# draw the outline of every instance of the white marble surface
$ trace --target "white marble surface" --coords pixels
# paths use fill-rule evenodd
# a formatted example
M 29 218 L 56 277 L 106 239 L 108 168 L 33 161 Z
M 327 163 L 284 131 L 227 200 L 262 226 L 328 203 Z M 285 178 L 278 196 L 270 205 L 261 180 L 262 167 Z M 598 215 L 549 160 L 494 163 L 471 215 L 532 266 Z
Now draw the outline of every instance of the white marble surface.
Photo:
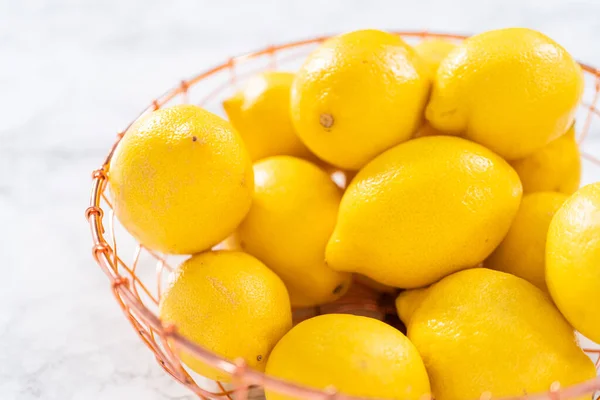
M 0 0 L 0 251 L 2 276 L 0 280 L 0 400 L 193 399 L 161 371 L 128 325 L 110 294 L 108 282 L 90 256 L 91 239 L 83 216 L 90 190 L 90 172 L 100 165 L 116 133 L 155 96 L 179 81 L 233 54 L 288 40 L 363 27 L 476 32 L 491 28 L 520 25 L 543 30 L 567 47 L 577 58 L 600 66 L 600 1 L 529 0 L 373 1 L 229 1 L 71 0 Z

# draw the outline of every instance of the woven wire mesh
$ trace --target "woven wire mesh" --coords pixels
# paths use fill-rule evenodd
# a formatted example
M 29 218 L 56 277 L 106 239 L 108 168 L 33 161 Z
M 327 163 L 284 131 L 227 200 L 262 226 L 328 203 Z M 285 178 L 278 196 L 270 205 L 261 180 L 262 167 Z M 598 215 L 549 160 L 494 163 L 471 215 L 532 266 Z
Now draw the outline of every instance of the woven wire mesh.
M 322 390 L 311 389 L 277 379 L 247 368 L 243 360 L 226 360 L 181 336 L 175 326 L 161 322 L 157 315 L 158 303 L 169 272 L 186 257 L 165 256 L 139 245 L 114 217 L 111 202 L 106 190 L 108 164 L 113 151 L 126 130 L 117 135 L 117 139 L 102 167 L 93 172 L 93 186 L 90 204 L 85 213 L 90 226 L 93 242 L 93 257 L 109 278 L 114 296 L 125 316 L 146 346 L 154 353 L 157 361 L 164 370 L 202 399 L 212 398 L 243 399 L 262 396 L 264 388 L 299 398 L 322 399 L 358 399 L 338 392 L 333 388 Z M 185 103 L 197 104 L 217 114 L 223 115 L 220 101 L 236 92 L 248 77 L 265 70 L 296 70 L 306 55 L 328 37 L 320 37 L 303 41 L 268 47 L 262 50 L 233 58 L 178 85 L 153 101 L 140 116 L 162 107 Z M 582 64 L 586 83 L 584 97 L 578 111 L 576 128 L 583 164 L 583 183 L 591 182 L 594 177 L 600 176 L 600 70 Z M 334 303 L 318 307 L 293 311 L 295 322 L 319 314 L 333 312 L 347 312 L 383 318 L 393 310 L 390 302 L 383 301 L 380 293 L 365 286 L 355 285 L 347 295 Z M 232 385 L 211 381 L 186 369 L 176 354 L 183 349 L 232 377 Z M 544 393 L 525 396 L 531 399 L 565 399 L 597 393 L 600 389 L 600 377 L 577 385 L 562 388 L 557 382 Z M 460 42 L 465 36 L 422 32 L 395 32 L 411 44 L 427 38 L 440 38 Z M 600 348 L 588 342 L 583 342 L 584 351 L 595 361 L 596 369 L 600 370 Z M 490 393 L 482 393 L 481 399 L 490 399 Z

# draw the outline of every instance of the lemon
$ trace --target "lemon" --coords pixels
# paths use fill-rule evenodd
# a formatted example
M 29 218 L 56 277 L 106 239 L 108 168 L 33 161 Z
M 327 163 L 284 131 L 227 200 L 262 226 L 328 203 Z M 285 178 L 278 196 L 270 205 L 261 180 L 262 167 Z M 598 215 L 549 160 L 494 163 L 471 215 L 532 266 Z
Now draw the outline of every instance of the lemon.
M 565 133 L 572 123 L 577 106 L 582 96 L 584 84 L 581 68 L 565 49 L 548 37 L 538 32 L 523 28 L 511 28 L 489 31 L 469 38 L 442 61 L 434 79 L 431 99 L 426 110 L 426 117 L 435 128 L 445 132 L 461 133 L 467 138 L 483 145 L 509 160 L 524 158 Z
M 417 44 L 414 48 L 416 52 L 426 64 L 430 72 L 431 76 L 434 76 L 441 62 L 451 51 L 457 47 L 457 45 L 450 41 L 442 39 L 428 39 Z
M 551 142 L 542 148 L 525 158 L 512 161 L 511 164 L 519 175 L 523 185 L 524 193 L 543 191 L 558 191 L 569 195 L 575 192 L 579 186 L 581 175 L 581 162 L 579 150 L 575 137 L 574 125 L 573 124 L 566 134 Z
M 539 192 L 530 194 L 524 196 L 514 221 L 505 238 L 499 246 L 485 262 L 486 267 L 510 273 L 525 279 L 547 293 L 545 278 L 545 262 L 546 240 L 551 219 L 567 198 L 565 194 L 554 192 Z
M 257 160 L 270 156 L 279 155 L 289 155 L 301 157 L 311 157 L 310 153 L 297 136 L 290 117 L 290 95 L 291 87 L 295 74 L 287 72 L 264 72 L 249 79 L 244 88 L 222 103 L 232 125 L 241 135 L 252 159 Z
M 423 363 L 416 349 L 404 335 L 394 328 L 380 321 L 366 317 L 342 314 L 329 314 L 312 318 L 302 322 L 290 330 L 274 348 L 268 361 L 266 369 L 267 374 L 317 389 L 323 389 L 333 386 L 341 393 L 348 395 L 382 398 L 416 400 L 430 393 L 429 380 Z M 289 400 L 294 398 L 266 390 L 266 400 Z
M 351 283 L 351 274 L 333 271 L 324 262 L 325 247 L 334 228 L 341 195 L 341 191 L 330 178 L 328 174 L 310 162 L 289 156 L 276 156 L 259 161 L 254 165 L 255 187 L 252 207 L 237 231 L 237 237 L 242 248 L 262 261 L 282 278 L 290 294 L 291 302 L 294 307 L 307 307 L 333 301 L 345 293 Z
M 250 207 L 253 182 L 251 161 L 241 139 L 228 122 L 194 105 L 180 105 L 155 111 L 134 123 L 124 135 L 111 159 L 108 174 L 115 214 L 126 229 L 144 246 L 166 253 L 181 254 L 192 254 L 209 248 L 228 236 L 237 226 L 245 216 Z
M 571 196 L 557 212 L 551 222 L 548 233 L 546 260 L 546 280 L 552 299 L 571 324 L 584 335 L 595 342 L 600 343 L 600 298 L 597 291 L 600 286 L 600 183 L 594 183 L 584 187 Z
M 400 294 L 396 303 L 400 316 L 407 326 L 409 338 L 421 354 L 431 381 L 432 393 L 435 399 L 442 400 L 477 399 L 486 391 L 493 398 L 520 396 L 548 391 L 554 382 L 559 382 L 563 388 L 595 377 L 595 368 L 593 363 L 578 346 L 573 329 L 543 292 L 525 280 L 502 272 L 481 268 L 476 268 L 455 273 L 426 289 L 409 290 Z
M 347 189 L 342 199 L 336 227 L 326 249 L 326 260 L 333 269 L 361 273 L 386 285 L 402 288 L 412 288 L 427 285 L 455 271 L 475 266 L 487 258 L 505 236 L 518 209 L 522 189 L 518 176 L 506 161 L 484 147 L 460 138 L 449 136 L 436 136 L 415 139 L 394 147 L 376 158 L 361 170 Z
M 299 136 L 312 152 L 322 159 L 343 169 L 356 170 L 383 151 L 410 138 L 420 124 L 430 85 L 427 69 L 411 47 L 397 36 L 377 30 L 361 30 L 337 36 L 326 41 L 309 56 L 297 74 L 292 86 L 291 105 L 292 120 Z
M 163 322 L 175 324 L 179 333 L 203 347 L 231 360 L 241 357 L 253 369 L 264 370 L 270 351 L 292 325 L 291 309 L 286 289 L 282 281 L 262 263 L 250 255 L 235 251 L 203 252 L 190 258 L 171 274 L 169 285 L 162 295 L 159 308 L 160 317 Z M 183 362 L 196 372 L 211 379 L 222 381 L 229 381 L 229 376 L 207 365 L 185 351 L 179 354 Z

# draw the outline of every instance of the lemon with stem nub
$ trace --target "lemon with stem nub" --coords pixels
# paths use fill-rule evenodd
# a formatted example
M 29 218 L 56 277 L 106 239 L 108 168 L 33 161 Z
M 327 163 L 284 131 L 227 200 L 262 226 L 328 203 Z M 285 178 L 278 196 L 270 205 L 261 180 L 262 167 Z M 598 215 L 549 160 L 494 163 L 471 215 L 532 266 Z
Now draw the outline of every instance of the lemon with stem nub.
M 208 249 L 227 237 L 237 226 L 245 216 L 250 207 L 253 185 L 253 178 L 251 162 L 242 140 L 227 121 L 194 105 L 180 105 L 158 110 L 139 119 L 128 129 L 111 158 L 108 174 L 110 190 L 115 213 L 122 225 L 143 245 L 151 249 L 174 254 L 191 254 Z
M 383 153 L 361 169 L 346 190 L 342 199 L 335 229 L 327 245 L 325 256 L 328 265 L 335 270 L 360 273 L 388 286 L 403 288 L 415 288 L 430 284 L 455 271 L 473 267 L 486 259 L 505 236 L 519 207 L 522 189 L 518 176 L 506 161 L 481 145 L 453 136 L 433 136 L 410 140 Z
M 512 160 L 529 156 L 566 132 L 571 125 L 584 88 L 584 82 L 581 68 L 565 49 L 548 37 L 531 29 L 519 28 L 511 28 L 488 31 L 468 38 L 442 61 L 435 76 L 431 98 L 426 110 L 426 119 L 437 129 L 444 132 L 461 133 L 467 138 L 483 145 L 507 159 Z
M 547 392 L 556 381 L 564 387 L 584 382 L 596 376 L 594 364 L 578 345 L 573 329 L 556 308 L 548 296 L 536 287 L 523 279 L 506 273 L 482 268 L 474 268 L 449 275 L 428 288 L 404 291 L 400 294 L 396 303 L 399 315 L 407 327 L 408 337 L 416 347 L 423 359 L 430 377 L 433 397 L 440 400 L 460 400 L 479 397 L 488 391 L 493 399 Z
M 291 107 L 292 120 L 299 136 L 311 151 L 324 161 L 344 169 L 357 170 L 377 155 L 389 148 L 410 138 L 419 126 L 429 90 L 430 82 L 427 68 L 412 48 L 396 35 L 376 30 L 361 30 L 340 35 L 327 40 L 309 56 L 298 72 L 292 86 Z
M 255 187 L 252 206 L 247 216 L 238 228 L 236 236 L 241 248 L 259 259 L 281 277 L 289 291 L 291 302 L 294 307 L 305 307 L 318 305 L 334 301 L 343 295 L 349 288 L 352 274 L 336 271 L 327 266 L 324 259 L 325 247 L 334 228 L 341 196 L 341 191 L 326 172 L 306 160 L 288 156 L 275 156 L 259 161 L 254 165 Z
M 242 357 L 250 368 L 264 370 L 271 349 L 292 326 L 291 310 L 287 291 L 282 281 L 276 275 L 257 259 L 245 253 L 236 251 L 211 251 L 198 254 L 187 260 L 171 274 L 168 286 L 162 295 L 159 307 L 159 314 L 163 322 L 174 324 L 179 333 L 197 344 L 230 360 Z M 214 380 L 229 381 L 231 377 L 221 371 L 209 366 L 186 351 L 182 350 L 179 355 L 184 363 L 197 373 Z

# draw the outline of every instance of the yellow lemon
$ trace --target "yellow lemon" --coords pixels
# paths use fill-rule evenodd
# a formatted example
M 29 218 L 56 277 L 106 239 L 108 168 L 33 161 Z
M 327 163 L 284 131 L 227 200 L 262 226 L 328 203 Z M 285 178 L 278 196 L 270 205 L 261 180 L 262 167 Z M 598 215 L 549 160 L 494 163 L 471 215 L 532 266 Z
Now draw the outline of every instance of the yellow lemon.
M 376 158 L 361 170 L 347 189 L 342 199 L 336 227 L 326 249 L 326 260 L 331 267 L 337 270 L 361 273 L 379 282 L 393 287 L 412 288 L 430 284 L 455 271 L 475 266 L 489 256 L 506 234 L 519 206 L 522 188 L 518 176 L 505 160 L 484 147 L 460 138 L 448 136 L 436 136 L 415 139 L 394 147 Z
M 417 44 L 414 48 L 417 53 L 426 64 L 430 72 L 431 76 L 434 76 L 441 62 L 457 45 L 449 40 L 439 39 L 428 39 Z
M 600 286 L 600 183 L 594 183 L 584 187 L 571 196 L 558 211 L 553 218 L 549 228 L 547 243 L 546 264 L 546 280 L 552 299 L 570 323 L 579 331 L 593 341 L 600 343 L 600 298 L 597 291 Z
M 507 159 L 511 160 L 526 157 L 566 132 L 572 123 L 577 106 L 582 96 L 584 84 L 581 68 L 565 49 L 543 34 L 523 27 L 489 31 L 469 38 L 442 61 L 435 77 L 431 99 L 426 110 L 426 117 L 434 127 L 442 131 L 461 133 L 467 138 L 483 145 Z
M 342 394 L 378 398 L 417 400 L 430 393 L 429 380 L 421 358 L 412 343 L 398 330 L 378 320 L 366 317 L 343 314 L 329 314 L 312 318 L 302 322 L 290 330 L 274 348 L 268 361 L 266 369 L 267 374 L 318 389 L 324 389 L 332 386 Z M 266 390 L 266 400 L 290 400 L 295 398 Z
M 383 151 L 410 138 L 420 124 L 429 89 L 428 71 L 413 49 L 397 36 L 377 30 L 361 30 L 334 37 L 326 41 L 309 56 L 297 74 L 292 87 L 291 104 L 292 120 L 299 136 L 312 152 L 322 159 L 343 169 L 356 170 Z
M 524 196 L 514 221 L 505 238 L 499 246 L 485 262 L 487 267 L 513 274 L 527 280 L 547 293 L 545 279 L 545 260 L 546 240 L 551 219 L 567 198 L 565 194 L 554 192 L 539 192 L 530 194 Z
M 231 360 L 242 357 L 250 367 L 263 371 L 269 354 L 275 345 L 292 326 L 291 310 L 287 291 L 282 281 L 260 261 L 245 253 L 234 251 L 202 252 L 190 258 L 171 274 L 169 284 L 162 295 L 159 307 L 159 314 L 163 322 L 173 323 L 182 335 L 209 350 Z M 210 367 L 184 350 L 180 355 L 183 362 L 196 372 L 211 379 L 222 381 L 229 381 L 229 377 L 222 372 Z
M 110 163 L 108 175 L 115 214 L 127 230 L 144 246 L 167 253 L 180 254 L 191 254 L 210 248 L 233 232 L 250 208 L 253 180 L 251 161 L 240 137 L 231 127 L 229 123 L 217 116 L 193 105 L 181 105 L 155 111 L 139 120 L 130 127 L 117 147 Z
M 252 159 L 256 160 L 275 155 L 289 155 L 301 157 L 311 157 L 310 153 L 297 136 L 290 117 L 290 95 L 291 87 L 295 74 L 287 72 L 264 72 L 249 79 L 243 89 L 222 103 L 231 123 L 242 137 Z
M 252 207 L 237 231 L 237 237 L 242 248 L 259 259 L 280 276 L 289 290 L 292 306 L 297 307 L 312 306 L 334 301 L 345 293 L 350 285 L 352 275 L 331 270 L 324 262 L 325 247 L 334 228 L 341 195 L 341 191 L 325 172 L 310 162 L 289 156 L 276 156 L 259 161 L 254 165 L 255 187 Z
M 435 399 L 442 400 L 476 399 L 486 392 L 493 398 L 515 397 L 548 391 L 553 383 L 558 382 L 564 387 L 591 379 L 595 376 L 595 366 L 578 345 L 573 329 L 544 293 L 527 281 L 509 274 L 482 268 L 476 268 L 455 273 L 426 289 L 409 290 L 400 294 L 396 303 L 400 317 L 407 324 L 408 337 L 416 347 L 422 357 L 431 381 L 432 393 Z
M 567 194 L 571 194 L 575 192 L 579 186 L 581 175 L 581 162 L 579 150 L 575 137 L 574 126 L 572 126 L 566 134 L 551 142 L 542 148 L 525 158 L 512 161 L 511 164 L 519 175 L 523 185 L 524 193 L 543 191 L 557 191 Z

